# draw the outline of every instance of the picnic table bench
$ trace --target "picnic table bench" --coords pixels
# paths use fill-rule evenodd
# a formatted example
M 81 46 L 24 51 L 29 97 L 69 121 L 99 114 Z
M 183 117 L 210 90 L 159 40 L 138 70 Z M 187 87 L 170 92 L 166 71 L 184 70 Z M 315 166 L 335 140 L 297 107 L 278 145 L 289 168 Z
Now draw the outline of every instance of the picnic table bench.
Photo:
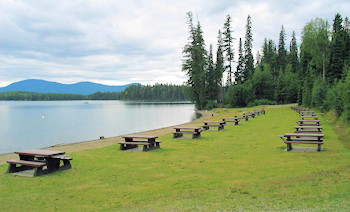
M 317 151 L 321 151 L 321 145 L 324 144 L 323 141 L 324 134 L 316 134 L 292 133 L 287 133 L 284 135 L 279 136 L 287 146 L 287 149 L 285 150 L 289 151 L 292 150 L 292 144 L 314 144 L 318 146 L 317 149 Z M 285 137 L 286 139 L 286 140 L 284 139 Z
M 190 134 L 192 135 L 192 139 L 199 138 L 201 135 L 201 128 L 199 127 L 175 127 L 174 129 L 177 131 L 173 132 L 173 138 L 176 138 L 183 137 L 183 134 Z
M 11 173 L 18 172 L 26 170 L 34 169 L 34 173 L 33 176 L 37 176 L 50 173 L 56 171 L 66 170 L 72 168 L 70 161 L 73 159 L 66 155 L 64 151 L 47 150 L 35 149 L 28 150 L 16 151 L 15 153 L 19 155 L 20 160 L 8 160 L 7 163 L 9 163 L 8 172 Z M 63 165 L 60 165 L 62 161 Z
M 304 115 L 314 115 L 314 112 L 312 111 L 300 111 L 299 114 Z
M 253 118 L 255 118 L 255 113 L 254 112 L 250 112 L 244 115 L 248 117 L 249 116 Z
M 299 126 L 320 126 L 321 120 L 300 120 L 297 122 Z
M 244 115 L 237 115 L 234 117 L 238 120 L 244 119 L 244 120 L 248 121 L 248 116 Z
M 209 130 L 210 127 L 217 127 L 218 132 L 219 131 L 224 129 L 225 122 L 223 121 L 205 121 L 203 126 L 203 130 Z
M 234 125 L 238 125 L 239 121 L 239 119 L 235 117 L 225 117 L 227 118 L 223 118 L 223 121 L 226 126 L 227 124 L 228 123 L 234 123 Z
M 293 127 L 297 130 L 293 133 L 321 133 L 322 131 L 322 126 L 297 126 Z
M 309 119 L 313 119 L 317 120 L 318 118 L 318 116 L 301 116 L 301 119 L 304 120 Z
M 303 107 L 291 107 L 291 109 L 299 113 L 301 111 L 306 111 L 307 109 Z
M 148 151 L 161 148 L 160 147 L 160 145 L 161 141 L 156 141 L 156 138 L 158 138 L 158 136 L 142 135 L 127 135 L 121 137 L 125 139 L 125 141 L 123 142 L 119 142 L 120 146 L 120 150 L 126 150 L 136 148 L 140 145 L 143 146 L 142 152 L 143 151 Z

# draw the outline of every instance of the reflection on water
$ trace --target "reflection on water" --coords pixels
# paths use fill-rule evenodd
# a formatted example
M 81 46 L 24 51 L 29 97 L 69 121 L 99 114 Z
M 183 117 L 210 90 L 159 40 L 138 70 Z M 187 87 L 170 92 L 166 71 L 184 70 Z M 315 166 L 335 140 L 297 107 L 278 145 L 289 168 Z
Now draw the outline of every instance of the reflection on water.
M 185 123 L 197 118 L 193 104 L 183 103 L 164 103 L 109 101 L 61 101 L 39 102 L 16 102 L 0 101 L 0 133 L 1 137 L 0 142 L 0 153 L 11 152 L 22 149 L 46 147 L 62 142 L 67 143 L 91 140 L 97 139 L 101 136 L 109 137 L 143 131 Z

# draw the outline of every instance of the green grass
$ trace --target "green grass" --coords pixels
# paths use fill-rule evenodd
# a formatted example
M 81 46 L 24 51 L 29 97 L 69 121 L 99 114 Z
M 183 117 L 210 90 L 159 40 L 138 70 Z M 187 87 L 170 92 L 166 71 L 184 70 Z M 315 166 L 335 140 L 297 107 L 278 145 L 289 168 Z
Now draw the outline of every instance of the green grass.
M 160 150 L 145 152 L 131 152 L 119 151 L 118 144 L 102 148 L 87 150 L 69 154 L 74 158 L 71 170 L 59 172 L 44 176 L 32 178 L 19 177 L 6 173 L 7 165 L 0 166 L 0 211 L 146 211 L 281 211 L 350 211 L 350 152 L 322 116 L 325 138 L 324 152 L 284 152 L 285 145 L 276 135 L 292 132 L 299 115 L 288 107 L 276 107 L 267 109 L 267 114 L 248 121 L 241 121 L 238 126 L 226 126 L 224 131 L 204 131 L 201 139 L 172 139 L 172 134 L 166 134 L 159 137 L 163 142 Z M 209 119 L 215 120 L 238 113 L 238 109 L 217 109 L 217 115 Z

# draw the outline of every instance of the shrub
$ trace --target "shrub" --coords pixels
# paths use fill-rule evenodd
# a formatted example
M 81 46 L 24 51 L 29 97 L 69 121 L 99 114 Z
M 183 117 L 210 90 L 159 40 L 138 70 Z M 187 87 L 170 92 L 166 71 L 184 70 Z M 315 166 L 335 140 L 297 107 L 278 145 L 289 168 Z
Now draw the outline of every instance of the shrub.
M 265 99 L 257 99 L 253 101 L 248 104 L 248 107 L 252 107 L 260 105 L 275 105 L 278 103 L 275 101 L 273 101 Z

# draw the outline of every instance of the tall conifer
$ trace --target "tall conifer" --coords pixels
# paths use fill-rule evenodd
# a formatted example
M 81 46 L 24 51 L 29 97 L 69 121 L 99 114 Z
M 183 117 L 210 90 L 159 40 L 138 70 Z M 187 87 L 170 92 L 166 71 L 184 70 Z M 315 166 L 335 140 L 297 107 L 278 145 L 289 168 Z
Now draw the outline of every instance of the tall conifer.
M 235 73 L 236 83 L 238 84 L 242 84 L 244 80 L 244 58 L 242 46 L 242 40 L 240 37 L 239 42 L 239 47 L 238 52 L 239 50 L 239 55 L 237 67 L 237 71 Z
M 195 102 L 197 109 L 203 109 L 206 104 L 205 84 L 206 66 L 206 53 L 202 29 L 198 20 L 197 27 L 193 25 L 193 17 L 191 12 L 187 12 L 188 20 L 189 32 L 190 36 L 189 39 L 189 43 L 185 46 L 183 51 L 184 57 L 182 66 L 182 70 L 185 71 L 189 78 L 188 83 L 191 89 L 192 100 Z
M 252 27 L 251 18 L 249 14 L 247 18 L 246 30 L 244 48 L 244 58 L 245 62 L 244 65 L 244 70 L 243 75 L 245 79 L 245 80 L 250 78 L 253 76 L 254 68 L 254 60 L 252 52 L 252 46 L 253 38 L 252 31 Z
M 217 101 L 222 103 L 223 101 L 223 92 L 221 88 L 222 88 L 222 80 L 223 74 L 225 70 L 224 62 L 223 47 L 223 41 L 221 32 L 219 29 L 218 35 L 218 39 L 216 56 L 215 73 L 216 85 L 218 89 L 217 98 L 219 100 Z
M 331 83 L 334 79 L 338 79 L 342 78 L 343 74 L 343 70 L 345 58 L 347 53 L 345 53 L 346 49 L 345 38 L 346 34 L 342 24 L 342 18 L 340 14 L 338 12 L 335 17 L 333 24 L 333 28 L 331 44 L 330 49 L 330 66 L 329 75 Z
M 297 73 L 299 66 L 298 48 L 295 35 L 295 33 L 293 30 L 292 37 L 290 44 L 289 65 L 290 63 L 292 68 L 291 70 L 292 72 Z
M 280 72 L 285 70 L 286 65 L 287 61 L 287 52 L 285 48 L 285 38 L 286 34 L 284 28 L 284 26 L 282 25 L 279 37 L 278 51 L 278 55 L 277 60 L 278 68 Z
M 228 76 L 227 77 L 227 86 L 233 85 L 232 84 L 232 76 L 233 72 L 232 68 L 232 64 L 234 61 L 234 56 L 233 39 L 234 39 L 232 35 L 233 31 L 231 25 L 231 19 L 230 15 L 227 15 L 226 22 L 224 23 L 224 27 L 223 36 L 224 34 L 223 43 L 223 49 L 225 53 L 227 64 L 226 68 Z

